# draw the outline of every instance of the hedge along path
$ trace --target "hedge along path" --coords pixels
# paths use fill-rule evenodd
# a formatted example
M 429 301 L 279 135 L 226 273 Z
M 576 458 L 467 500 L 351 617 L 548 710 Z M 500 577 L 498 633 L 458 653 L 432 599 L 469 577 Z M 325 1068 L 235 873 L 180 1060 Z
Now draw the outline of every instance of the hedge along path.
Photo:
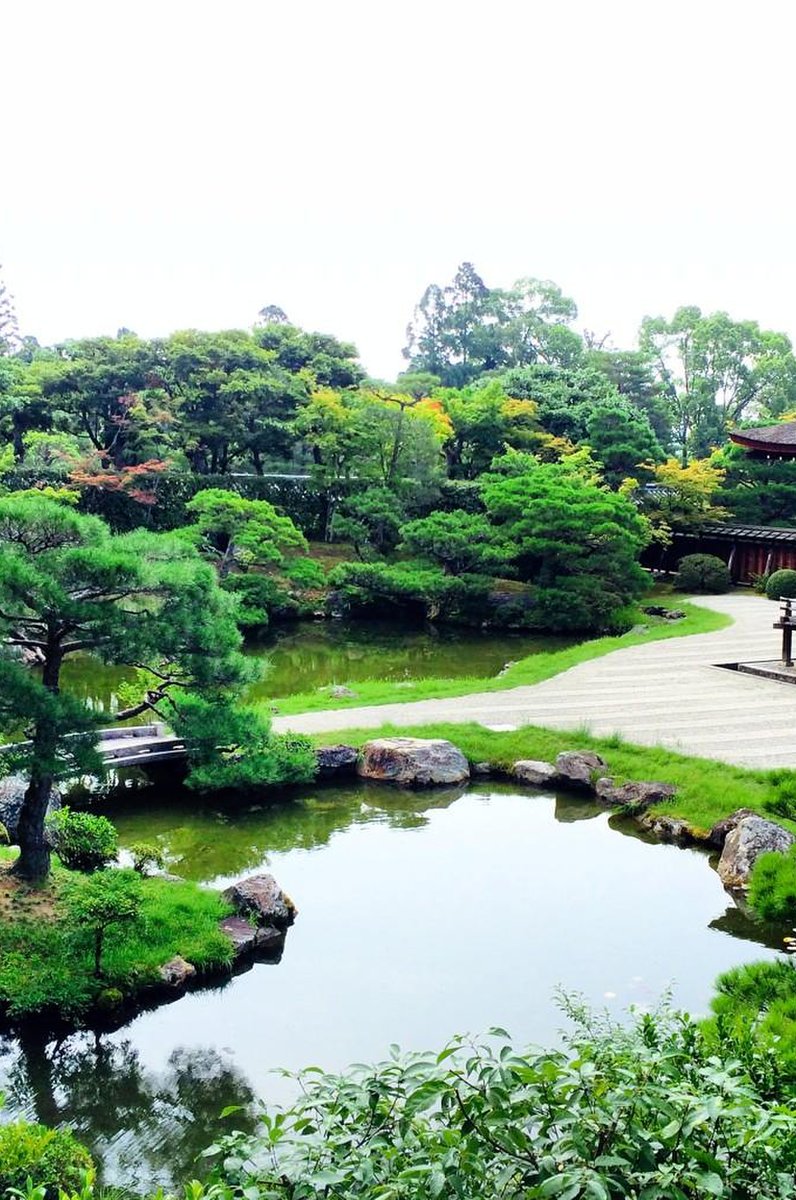
M 778 658 L 780 637 L 772 627 L 778 616 L 778 607 L 757 594 L 735 594 L 698 598 L 698 603 L 732 619 L 732 624 L 715 632 L 633 645 L 582 663 L 539 684 L 449 698 L 345 708 L 273 718 L 275 730 L 314 734 L 391 725 L 401 727 L 438 723 L 475 722 L 502 730 L 530 724 L 561 730 L 583 730 L 602 738 L 617 734 L 628 741 L 751 768 L 796 767 L 796 687 L 718 668 L 717 664 Z

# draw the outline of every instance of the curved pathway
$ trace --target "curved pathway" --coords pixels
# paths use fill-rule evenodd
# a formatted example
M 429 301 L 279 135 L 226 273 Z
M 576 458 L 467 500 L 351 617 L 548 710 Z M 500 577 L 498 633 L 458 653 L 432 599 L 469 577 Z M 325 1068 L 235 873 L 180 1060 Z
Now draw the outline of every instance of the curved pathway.
M 720 663 L 772 659 L 778 656 L 780 634 L 771 628 L 778 615 L 777 606 L 757 595 L 748 593 L 695 599 L 697 603 L 730 615 L 735 624 L 721 631 L 631 646 L 584 663 L 539 684 L 452 698 L 340 709 L 275 718 L 275 729 L 311 733 L 378 727 L 385 723 L 408 726 L 427 723 L 475 721 L 496 729 L 532 724 L 562 729 L 584 728 L 594 735 L 606 736 L 618 732 L 631 742 L 656 745 L 749 767 L 796 766 L 796 687 L 717 668 Z

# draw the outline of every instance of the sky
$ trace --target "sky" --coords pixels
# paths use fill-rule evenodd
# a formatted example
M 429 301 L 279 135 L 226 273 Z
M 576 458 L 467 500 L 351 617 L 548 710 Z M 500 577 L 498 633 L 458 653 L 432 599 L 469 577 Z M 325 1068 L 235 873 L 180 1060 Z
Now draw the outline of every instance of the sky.
M 642 318 L 693 303 L 796 335 L 796 257 L 793 70 L 796 10 L 791 0 L 668 0 L 664 6 L 645 0 L 423 0 L 138 0 L 132 4 L 29 0 L 4 6 L 0 27 L 0 89 L 5 117 L 0 173 L 0 262 L 24 332 L 46 343 L 130 328 L 147 337 L 179 329 L 248 327 L 265 304 L 279 304 L 295 324 L 355 342 L 369 373 L 391 379 L 401 370 L 405 327 L 426 284 L 449 282 L 461 260 L 472 261 L 489 286 L 507 286 L 524 275 L 552 279 L 579 303 L 579 325 L 630 347 Z

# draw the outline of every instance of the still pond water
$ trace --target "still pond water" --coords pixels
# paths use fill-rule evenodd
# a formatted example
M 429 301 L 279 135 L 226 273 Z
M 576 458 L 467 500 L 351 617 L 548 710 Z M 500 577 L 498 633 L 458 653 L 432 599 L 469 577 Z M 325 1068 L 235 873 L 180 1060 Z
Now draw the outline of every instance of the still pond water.
M 280 964 L 260 964 L 216 989 L 196 993 L 140 1017 L 115 1034 L 80 1033 L 53 1043 L 44 1035 L 0 1040 L 0 1087 L 7 1095 L 6 1117 L 20 1111 L 49 1123 L 70 1121 L 100 1160 L 105 1181 L 144 1187 L 183 1180 L 196 1174 L 195 1156 L 225 1127 L 218 1115 L 227 1104 L 244 1105 L 234 1122 L 249 1128 L 257 1098 L 276 1102 L 291 1094 L 273 1068 L 317 1064 L 334 1069 L 384 1056 L 393 1041 L 407 1048 L 439 1047 L 454 1033 L 504 1025 L 518 1042 L 550 1042 L 562 1023 L 553 998 L 557 986 L 583 993 L 589 1001 L 619 1013 L 630 1003 L 654 1005 L 671 984 L 677 1004 L 698 1015 L 706 1010 L 714 976 L 733 965 L 773 955 L 760 931 L 732 907 L 704 853 L 646 842 L 627 824 L 584 802 L 493 783 L 419 794 L 373 785 L 307 789 L 283 807 L 226 810 L 166 788 L 127 792 L 109 808 L 123 844 L 154 839 L 168 852 L 174 872 L 219 888 L 246 873 L 269 869 L 299 906 Z
M 274 698 L 311 691 L 326 685 L 354 683 L 369 680 L 400 681 L 431 678 L 493 677 L 509 662 L 537 653 L 573 644 L 574 639 L 535 636 L 525 633 L 482 631 L 457 627 L 403 626 L 384 621 L 363 622 L 319 621 L 280 626 L 263 641 L 247 645 L 246 655 L 262 663 L 264 678 L 249 690 L 253 699 Z M 119 707 L 118 690 L 131 673 L 124 668 L 108 667 L 87 656 L 66 661 L 63 671 L 63 685 L 102 711 L 111 712 Z

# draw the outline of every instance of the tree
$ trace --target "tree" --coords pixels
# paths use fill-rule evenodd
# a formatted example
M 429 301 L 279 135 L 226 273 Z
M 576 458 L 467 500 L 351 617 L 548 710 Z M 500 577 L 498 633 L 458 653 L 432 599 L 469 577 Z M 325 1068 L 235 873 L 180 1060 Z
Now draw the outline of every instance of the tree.
M 401 529 L 401 548 L 442 567 L 446 574 L 459 575 L 463 573 L 488 574 L 505 573 L 512 551 L 484 515 L 455 510 L 448 512 L 438 512 L 407 523 Z
M 93 653 L 105 661 L 140 666 L 148 685 L 134 712 L 145 712 L 175 688 L 203 691 L 234 688 L 247 674 L 233 615 L 233 601 L 218 586 L 214 572 L 183 538 L 140 531 L 113 536 L 103 522 L 38 495 L 0 497 L 0 719 L 6 729 L 26 722 L 30 740 L 7 753 L 6 761 L 30 774 L 19 823 L 20 854 L 14 869 L 26 879 L 42 879 L 49 871 L 50 851 L 43 825 L 54 780 L 61 774 L 78 774 L 99 769 L 92 736 L 98 721 L 79 701 L 59 691 L 63 662 L 76 653 Z M 34 650 L 42 662 L 39 679 L 13 655 Z
M 650 476 L 652 465 L 663 460 L 664 454 L 646 416 L 630 407 L 625 401 L 603 403 L 593 409 L 587 419 L 587 433 L 589 446 L 598 462 L 602 465 L 604 477 L 609 484 L 616 487 L 627 477 L 646 478 Z
M 265 325 L 290 325 L 289 318 L 282 308 L 277 305 L 270 304 L 263 307 L 258 313 L 258 324 Z
M 68 915 L 74 924 L 87 929 L 92 932 L 94 943 L 94 971 L 97 978 L 102 976 L 102 954 L 105 936 L 110 927 L 134 921 L 139 914 L 143 900 L 143 894 L 140 876 L 133 870 L 111 869 L 97 872 L 83 878 L 71 880 L 65 896 Z
M 725 470 L 717 459 L 706 460 L 693 459 L 685 468 L 673 457 L 654 467 L 651 481 L 637 493 L 636 499 L 641 510 L 650 523 L 655 541 L 665 545 L 670 544 L 674 533 L 697 530 L 707 521 L 717 521 L 726 516 L 726 511 L 715 502 L 725 478 Z
M 13 298 L 0 275 L 0 355 L 7 355 L 12 353 L 17 347 L 19 343 L 19 330 Z
M 610 629 L 622 621 L 621 609 L 646 589 L 646 578 L 636 559 L 649 537 L 645 524 L 628 498 L 590 483 L 561 464 L 539 464 L 523 473 L 487 480 L 483 492 L 486 511 L 505 542 L 512 547 L 512 558 L 520 578 L 534 584 L 539 627 L 550 629 Z
M 584 357 L 583 364 L 604 374 L 622 398 L 636 410 L 646 415 L 661 446 L 667 451 L 671 446 L 672 430 L 671 416 L 662 384 L 656 379 L 653 364 L 648 356 L 639 351 L 608 350 L 601 347 L 590 350 Z
M 669 322 L 663 317 L 645 318 L 640 331 L 640 348 L 653 359 L 658 378 L 665 391 L 673 417 L 674 436 L 683 466 L 691 455 L 703 456 L 725 441 L 727 428 L 761 412 L 782 413 L 796 404 L 796 363 L 789 338 L 782 334 L 761 330 L 756 321 L 734 321 L 724 312 L 704 315 L 697 306 L 680 307 Z
M 384 554 L 394 549 L 400 538 L 403 507 L 394 493 L 385 487 L 373 486 L 342 501 L 334 521 L 333 532 L 336 538 L 352 542 L 358 555 L 363 559 L 368 551 Z
M 247 569 L 252 566 L 281 565 L 284 560 L 284 551 L 290 549 L 307 551 L 307 541 L 290 518 L 282 515 L 267 501 L 246 499 L 233 492 L 213 488 L 199 491 L 185 508 L 194 522 L 181 532 L 198 546 L 204 554 L 215 562 L 221 580 L 225 579 L 233 567 Z
M 530 400 L 535 404 L 538 422 L 542 429 L 556 437 L 564 437 L 575 443 L 587 440 L 589 418 L 594 408 L 602 404 L 618 402 L 619 397 L 615 387 L 603 372 L 587 365 L 572 367 L 538 363 L 509 370 L 497 378 L 507 394 L 518 399 Z
M 509 447 L 519 449 L 533 446 L 538 439 L 539 427 L 536 404 L 531 400 L 514 398 L 507 393 L 501 380 L 491 379 L 460 389 L 441 389 L 434 393 L 434 399 L 440 402 L 452 425 L 452 433 L 444 445 L 450 475 L 455 478 L 473 479 L 485 472 L 494 457 Z

